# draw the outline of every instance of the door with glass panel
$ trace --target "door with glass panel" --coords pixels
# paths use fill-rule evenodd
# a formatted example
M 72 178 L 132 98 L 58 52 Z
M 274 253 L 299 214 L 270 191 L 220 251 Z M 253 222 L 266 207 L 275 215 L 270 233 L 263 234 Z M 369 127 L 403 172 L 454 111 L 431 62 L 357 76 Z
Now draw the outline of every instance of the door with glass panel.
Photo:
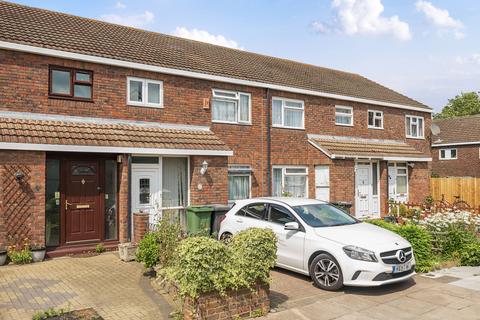
M 315 169 L 315 192 L 316 192 L 315 196 L 317 200 L 319 200 L 329 202 L 330 198 L 329 172 L 329 167 L 327 166 L 316 166 Z
M 388 165 L 388 179 L 389 199 L 394 201 L 401 202 L 408 202 L 408 167 L 406 162 L 389 162 Z
M 356 171 L 355 179 L 356 183 L 356 216 L 361 217 L 368 216 L 370 212 L 370 203 L 372 187 L 371 175 L 371 171 L 370 164 L 357 164 Z

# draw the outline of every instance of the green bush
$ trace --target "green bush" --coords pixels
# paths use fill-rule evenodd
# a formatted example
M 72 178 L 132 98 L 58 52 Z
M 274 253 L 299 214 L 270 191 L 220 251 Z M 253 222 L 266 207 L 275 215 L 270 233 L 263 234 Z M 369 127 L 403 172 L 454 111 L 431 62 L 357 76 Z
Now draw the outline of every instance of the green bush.
M 136 260 L 144 263 L 145 268 L 151 268 L 155 266 L 159 261 L 160 256 L 159 252 L 158 233 L 154 232 L 148 232 L 145 236 L 139 243 L 136 255 Z
M 165 267 L 169 266 L 173 258 L 174 252 L 180 241 L 182 237 L 182 233 L 180 223 L 176 220 L 172 220 L 170 215 L 166 214 L 159 223 L 156 233 L 157 237 L 158 246 L 159 262 L 160 266 Z
M 192 237 L 182 240 L 176 249 L 174 257 L 170 266 L 160 272 L 165 276 L 177 284 L 181 297 L 187 295 L 193 298 L 197 298 L 202 293 L 213 291 L 217 291 L 221 294 L 230 289 L 251 288 L 258 283 L 266 283 L 270 281 L 269 272 L 276 262 L 276 238 L 272 230 L 253 228 L 236 234 L 228 244 L 208 237 Z
M 231 266 L 233 275 L 235 278 L 233 283 L 237 288 L 244 287 L 249 287 L 258 282 L 268 283 L 270 279 L 269 274 L 269 270 L 274 267 L 276 259 L 276 237 L 273 231 L 268 229 L 251 228 L 240 232 L 234 236 L 229 244 L 232 260 Z
M 228 267 L 231 259 L 227 246 L 223 243 L 208 237 L 191 237 L 181 241 L 175 252 L 175 259 L 171 267 L 167 269 L 166 273 L 177 285 L 181 296 L 187 295 L 193 298 L 197 298 L 200 293 L 216 290 L 223 294 L 229 286 L 229 275 Z
M 444 236 L 440 238 L 439 243 L 441 247 L 442 254 L 448 257 L 452 258 L 459 255 L 462 250 L 468 245 L 476 242 L 476 237 L 474 233 L 466 229 L 460 225 L 451 225 Z
M 13 246 L 9 247 L 8 252 L 8 256 L 14 265 L 15 264 L 26 264 L 31 262 L 32 260 L 31 252 L 29 248 L 29 246 L 25 245 L 22 249 L 18 250 Z
M 416 269 L 421 272 L 427 272 L 431 270 L 435 264 L 435 257 L 432 251 L 432 238 L 429 232 L 425 229 L 419 226 L 410 224 L 402 225 L 398 225 L 386 222 L 382 220 L 370 220 L 368 222 L 398 234 L 411 243 L 413 248 L 416 262 Z
M 480 241 L 476 241 L 466 245 L 467 246 L 463 247 L 460 253 L 460 262 L 462 266 L 480 266 Z

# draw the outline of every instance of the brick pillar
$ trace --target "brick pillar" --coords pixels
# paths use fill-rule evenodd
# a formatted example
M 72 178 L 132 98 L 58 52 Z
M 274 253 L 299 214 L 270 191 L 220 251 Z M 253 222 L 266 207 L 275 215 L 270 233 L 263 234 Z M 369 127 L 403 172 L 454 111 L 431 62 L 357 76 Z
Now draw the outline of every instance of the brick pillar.
M 386 161 L 380 161 L 380 213 L 382 218 L 388 214 L 388 201 L 389 197 L 388 192 L 388 165 L 387 167 L 388 162 Z
M 128 242 L 128 193 L 129 189 L 128 186 L 129 182 L 128 175 L 128 155 L 124 154 L 122 157 L 122 161 L 119 165 L 119 174 L 118 178 L 119 184 L 119 197 L 118 201 L 119 211 L 119 240 L 121 243 Z
M 149 228 L 149 215 L 148 213 L 144 213 L 136 212 L 137 213 L 133 213 L 133 243 L 138 243 L 145 235 L 148 232 Z

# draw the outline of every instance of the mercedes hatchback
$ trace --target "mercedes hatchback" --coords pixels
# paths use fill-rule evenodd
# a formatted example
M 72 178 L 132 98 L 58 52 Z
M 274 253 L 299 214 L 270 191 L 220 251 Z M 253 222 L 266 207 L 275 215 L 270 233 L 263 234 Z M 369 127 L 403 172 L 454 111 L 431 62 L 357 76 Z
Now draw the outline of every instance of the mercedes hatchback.
M 225 239 L 240 231 L 254 227 L 272 229 L 277 237 L 277 266 L 289 270 L 310 276 L 318 287 L 328 290 L 337 290 L 345 285 L 354 286 L 376 286 L 406 280 L 415 274 L 415 261 L 411 244 L 397 234 L 371 224 L 362 222 L 330 204 L 316 200 L 293 198 L 256 198 L 237 201 L 221 223 L 219 238 Z

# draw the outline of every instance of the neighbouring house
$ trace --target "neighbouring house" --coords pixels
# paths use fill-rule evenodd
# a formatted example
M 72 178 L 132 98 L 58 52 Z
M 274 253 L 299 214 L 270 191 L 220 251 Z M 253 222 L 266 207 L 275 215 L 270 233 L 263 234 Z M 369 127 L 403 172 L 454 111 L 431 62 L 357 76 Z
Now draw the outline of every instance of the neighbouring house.
M 432 135 L 432 174 L 442 177 L 480 177 L 480 115 L 474 115 L 447 119 L 439 119 L 433 121 L 436 129 Z
M 12 238 L 28 237 L 36 242 L 46 244 L 51 255 L 68 253 L 104 242 L 107 246 L 132 239 L 133 212 L 151 212 L 150 219 L 153 224 L 164 210 L 183 211 L 187 205 L 223 204 L 254 196 L 286 195 L 353 202 L 352 212 L 357 216 L 379 216 L 386 211 L 388 199 L 420 201 L 428 194 L 431 111 L 429 107 L 356 74 L 344 72 L 69 15 L 0 1 L 0 202 L 0 246 Z

